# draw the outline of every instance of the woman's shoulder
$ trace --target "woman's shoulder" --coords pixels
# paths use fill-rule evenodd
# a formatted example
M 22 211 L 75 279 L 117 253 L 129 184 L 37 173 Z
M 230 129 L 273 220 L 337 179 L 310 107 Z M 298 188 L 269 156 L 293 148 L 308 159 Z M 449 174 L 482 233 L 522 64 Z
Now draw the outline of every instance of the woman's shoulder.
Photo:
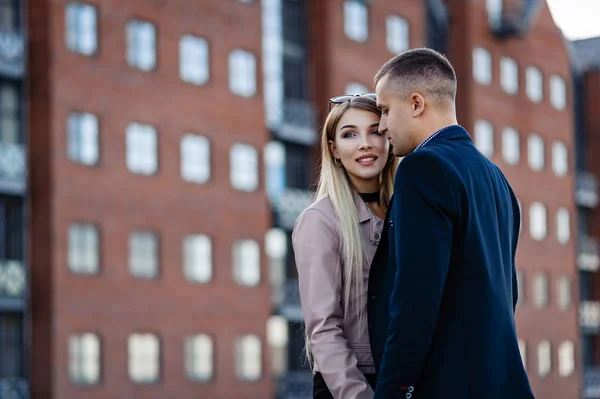
M 296 220 L 294 231 L 301 224 L 305 224 L 307 221 L 310 224 L 316 223 L 323 224 L 327 224 L 333 226 L 337 224 L 336 221 L 337 220 L 334 208 L 330 198 L 327 196 L 316 200 L 303 211 L 300 214 Z

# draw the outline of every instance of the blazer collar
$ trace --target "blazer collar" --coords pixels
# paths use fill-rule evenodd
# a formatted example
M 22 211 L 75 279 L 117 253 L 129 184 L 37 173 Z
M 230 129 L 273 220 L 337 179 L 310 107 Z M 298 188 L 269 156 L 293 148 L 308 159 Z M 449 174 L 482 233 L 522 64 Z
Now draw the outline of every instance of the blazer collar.
M 442 140 L 457 140 L 457 139 L 461 140 L 465 139 L 470 141 L 471 139 L 470 135 L 462 126 L 458 125 L 451 125 L 439 130 L 439 134 L 436 135 L 429 140 L 429 143 L 436 142 Z

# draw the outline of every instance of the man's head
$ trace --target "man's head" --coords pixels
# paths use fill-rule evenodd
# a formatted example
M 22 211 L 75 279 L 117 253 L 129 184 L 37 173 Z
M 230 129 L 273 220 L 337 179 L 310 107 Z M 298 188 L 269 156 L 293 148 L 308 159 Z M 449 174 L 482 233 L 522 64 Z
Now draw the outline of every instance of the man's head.
M 396 56 L 383 65 L 374 78 L 377 97 L 377 102 L 383 113 L 379 128 L 388 138 L 393 147 L 394 156 L 404 156 L 410 153 L 427 137 L 439 129 L 448 125 L 456 123 L 455 107 L 456 85 L 456 76 L 453 68 L 449 61 L 442 55 L 433 50 L 425 48 L 419 48 L 406 51 Z

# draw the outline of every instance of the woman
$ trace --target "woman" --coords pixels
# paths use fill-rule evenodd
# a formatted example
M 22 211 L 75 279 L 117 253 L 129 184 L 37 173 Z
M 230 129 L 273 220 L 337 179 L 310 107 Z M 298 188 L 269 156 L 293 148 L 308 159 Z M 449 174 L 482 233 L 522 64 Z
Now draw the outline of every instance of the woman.
M 383 222 L 393 189 L 393 178 L 397 163 L 393 156 L 387 139 L 377 131 L 381 113 L 372 94 L 358 96 L 343 96 L 332 99 L 329 105 L 336 104 L 327 116 L 322 133 L 321 142 L 322 161 L 316 201 L 299 216 L 294 227 L 292 238 L 299 278 L 300 297 L 307 335 L 307 353 L 315 371 L 312 397 L 320 399 L 369 399 L 373 397 L 373 387 L 376 380 L 374 365 L 369 342 L 366 307 L 369 267 L 380 239 Z

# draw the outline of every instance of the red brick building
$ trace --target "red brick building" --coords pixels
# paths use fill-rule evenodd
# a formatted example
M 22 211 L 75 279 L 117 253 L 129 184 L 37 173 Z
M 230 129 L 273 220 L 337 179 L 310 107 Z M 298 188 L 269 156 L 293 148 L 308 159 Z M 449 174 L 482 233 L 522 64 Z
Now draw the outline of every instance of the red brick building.
M 372 91 L 372 75 L 389 57 L 408 48 L 428 46 L 448 54 L 459 78 L 458 111 L 460 123 L 472 133 L 476 145 L 504 170 L 522 205 L 522 234 L 517 259 L 521 297 L 516 315 L 523 358 L 537 398 L 580 397 L 584 362 L 578 318 L 579 294 L 577 224 L 583 203 L 575 201 L 576 169 L 574 97 L 569 47 L 554 24 L 544 1 L 490 0 L 404 0 L 400 2 L 349 0 L 208 0 L 194 1 L 41 0 L 21 5 L 13 0 L 14 22 L 0 26 L 0 38 L 27 39 L 26 58 L 10 62 L 0 39 L 0 91 L 6 81 L 21 94 L 21 132 L 15 140 L 0 123 L 0 149 L 10 146 L 13 154 L 28 154 L 28 171 L 3 179 L 12 164 L 0 162 L 0 220 L 11 220 L 0 237 L 14 237 L 0 245 L 0 271 L 5 261 L 29 272 L 29 286 L 8 297 L 0 287 L 0 321 L 21 326 L 0 338 L 7 348 L 19 347 L 23 365 L 4 371 L 5 358 L 0 353 L 0 378 L 33 399 L 206 397 L 211 398 L 310 398 L 310 375 L 302 361 L 303 336 L 290 234 L 296 216 L 310 201 L 309 187 L 314 184 L 318 131 L 330 96 Z M 9 108 L 7 97 L 1 97 L 0 118 Z M 24 240 L 26 251 L 7 252 Z M 20 385 L 28 379 L 30 395 Z

